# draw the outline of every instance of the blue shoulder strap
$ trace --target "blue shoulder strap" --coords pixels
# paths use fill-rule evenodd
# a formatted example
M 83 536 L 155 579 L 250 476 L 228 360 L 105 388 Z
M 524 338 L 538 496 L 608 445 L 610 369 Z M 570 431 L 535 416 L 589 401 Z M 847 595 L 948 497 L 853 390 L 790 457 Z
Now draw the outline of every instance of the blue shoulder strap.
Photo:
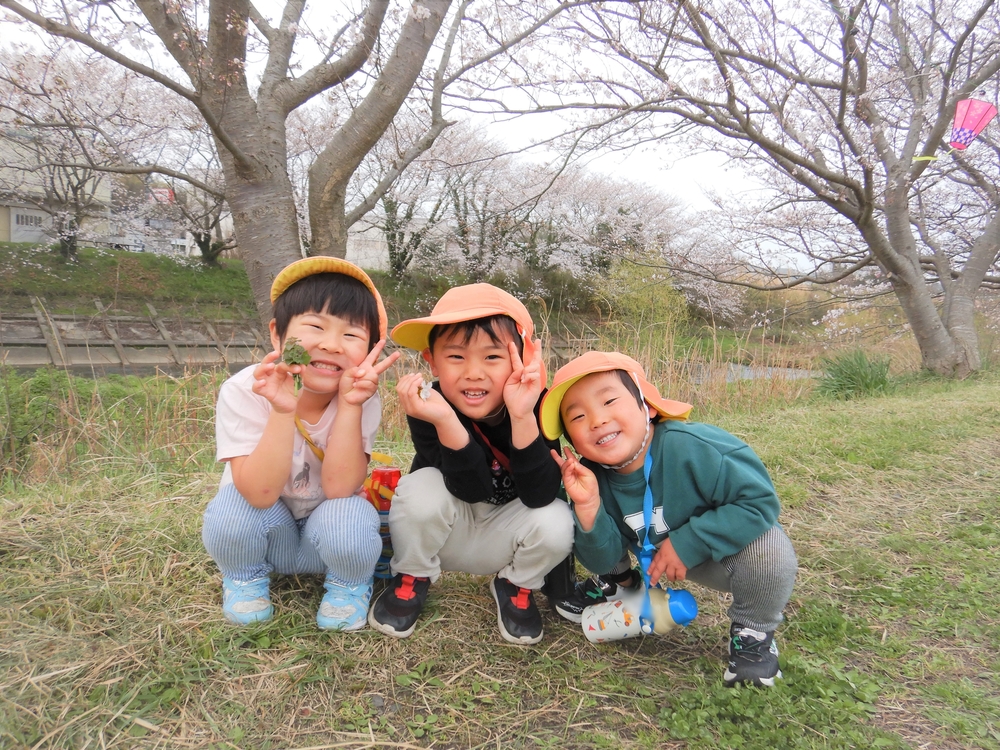
M 643 467 L 645 483 L 645 490 L 643 507 L 644 527 L 644 533 L 637 557 L 638 557 L 645 586 L 645 593 L 641 615 L 641 619 L 648 621 L 651 630 L 653 619 L 649 595 L 651 584 L 649 576 L 649 567 L 656 552 L 656 548 L 651 541 L 653 498 L 650 482 L 650 477 L 652 465 L 652 450 L 647 450 Z

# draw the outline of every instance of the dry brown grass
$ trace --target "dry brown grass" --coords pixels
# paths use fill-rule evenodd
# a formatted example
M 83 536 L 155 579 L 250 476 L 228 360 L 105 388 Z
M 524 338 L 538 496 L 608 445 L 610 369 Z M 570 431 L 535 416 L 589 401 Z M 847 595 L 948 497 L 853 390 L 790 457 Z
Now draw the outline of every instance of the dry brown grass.
M 321 590 L 318 578 L 279 578 L 273 588 L 277 617 L 266 625 L 237 630 L 220 618 L 218 572 L 200 545 L 201 512 L 219 480 L 211 464 L 211 427 L 203 418 L 214 397 L 207 385 L 176 402 L 150 401 L 156 417 L 135 416 L 148 435 L 117 429 L 90 400 L 63 406 L 63 428 L 35 446 L 27 472 L 0 492 L 0 576 L 0 747 L 23 748 L 509 748 L 854 747 L 884 739 L 889 747 L 996 748 L 999 681 L 995 649 L 1000 600 L 995 590 L 997 495 L 1000 419 L 995 376 L 977 382 L 912 386 L 889 399 L 835 404 L 794 399 L 800 383 L 720 385 L 734 407 L 716 420 L 754 445 L 773 473 L 785 503 L 784 520 L 803 566 L 782 638 L 785 685 L 772 693 L 724 690 L 720 684 L 725 633 L 725 598 L 696 588 L 701 612 L 695 625 L 670 637 L 592 647 L 578 630 L 544 608 L 546 638 L 535 648 L 510 647 L 500 637 L 486 579 L 449 573 L 433 588 L 426 613 L 412 638 L 400 642 L 369 631 L 342 635 L 318 632 L 313 621 Z M 389 390 L 380 449 L 408 462 L 405 423 Z

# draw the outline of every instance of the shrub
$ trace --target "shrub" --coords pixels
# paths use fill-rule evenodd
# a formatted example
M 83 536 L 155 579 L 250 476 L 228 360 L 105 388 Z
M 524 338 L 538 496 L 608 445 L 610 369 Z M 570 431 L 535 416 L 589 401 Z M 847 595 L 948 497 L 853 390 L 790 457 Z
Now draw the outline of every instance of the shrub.
M 610 315 L 603 328 L 602 335 L 614 342 L 613 349 L 626 352 L 650 362 L 668 361 L 674 357 L 674 336 L 687 325 L 688 307 L 683 294 L 674 287 L 669 276 L 662 271 L 650 266 L 623 260 L 616 263 L 608 275 L 597 280 L 598 291 Z
M 855 351 L 821 360 L 824 372 L 817 385 L 817 392 L 824 396 L 847 400 L 854 398 L 884 394 L 892 391 L 892 384 L 889 375 L 889 357 L 869 358 L 861 349 Z

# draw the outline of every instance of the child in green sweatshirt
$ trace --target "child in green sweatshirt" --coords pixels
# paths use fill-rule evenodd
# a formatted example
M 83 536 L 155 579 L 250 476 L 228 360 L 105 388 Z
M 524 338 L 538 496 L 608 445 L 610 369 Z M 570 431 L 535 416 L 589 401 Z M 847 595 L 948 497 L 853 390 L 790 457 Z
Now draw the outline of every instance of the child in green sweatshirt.
M 553 451 L 574 509 L 576 527 L 574 543 L 577 557 L 589 570 L 618 572 L 631 547 L 648 566 L 649 580 L 655 583 L 664 575 L 671 581 L 689 580 L 732 594 L 729 663 L 723 679 L 729 685 L 744 683 L 771 687 L 781 675 L 773 636 L 792 591 L 798 564 L 791 543 L 777 520 L 781 508 L 766 468 L 748 445 L 719 427 L 685 421 L 691 406 L 661 398 L 636 361 L 621 353 L 589 352 L 559 369 L 540 409 L 544 437 L 555 440 L 564 432 L 581 460 L 567 446 L 564 459 Z M 643 509 L 648 487 L 652 508 Z

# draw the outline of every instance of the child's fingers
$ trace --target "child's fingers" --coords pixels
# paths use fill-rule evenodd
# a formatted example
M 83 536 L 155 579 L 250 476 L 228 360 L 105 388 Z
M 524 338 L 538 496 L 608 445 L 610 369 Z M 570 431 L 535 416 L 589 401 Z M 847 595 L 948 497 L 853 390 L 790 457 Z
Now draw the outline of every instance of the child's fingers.
M 665 566 L 657 564 L 655 560 L 649 565 L 648 574 L 651 581 L 658 581 L 663 575 Z
M 378 367 L 375 363 L 385 346 L 386 342 L 385 339 L 379 339 L 378 343 L 373 347 L 359 367 Z M 383 371 L 376 368 L 375 373 L 377 375 Z
M 416 391 L 423 379 L 419 373 L 413 373 L 402 376 L 398 381 L 396 389 L 399 396 L 404 399 L 408 399 L 416 397 Z
M 380 362 L 373 364 L 373 370 L 378 376 L 386 370 L 402 356 L 400 351 L 395 351 L 389 355 Z
M 274 352 L 269 352 L 255 368 L 255 377 L 259 373 L 270 373 L 275 367 L 275 361 L 278 355 Z
M 512 342 L 508 342 L 508 348 L 514 370 L 517 370 L 523 367 L 523 363 L 519 354 L 515 343 L 511 341 Z
M 373 365 L 386 344 L 386 339 L 383 338 L 378 341 L 369 353 L 368 355 L 362 363 L 362 365 Z
M 365 380 L 361 380 L 355 382 L 351 391 L 351 395 L 359 394 L 364 397 L 361 401 L 365 401 L 373 395 L 374 395 L 377 390 L 377 384 L 372 381 Z
M 561 470 L 566 462 L 555 449 L 550 449 L 550 453 L 555 461 Z
M 423 376 L 419 373 L 410 373 L 399 380 L 399 386 L 404 387 L 408 391 L 412 391 L 419 387 L 419 385 L 423 380 Z

